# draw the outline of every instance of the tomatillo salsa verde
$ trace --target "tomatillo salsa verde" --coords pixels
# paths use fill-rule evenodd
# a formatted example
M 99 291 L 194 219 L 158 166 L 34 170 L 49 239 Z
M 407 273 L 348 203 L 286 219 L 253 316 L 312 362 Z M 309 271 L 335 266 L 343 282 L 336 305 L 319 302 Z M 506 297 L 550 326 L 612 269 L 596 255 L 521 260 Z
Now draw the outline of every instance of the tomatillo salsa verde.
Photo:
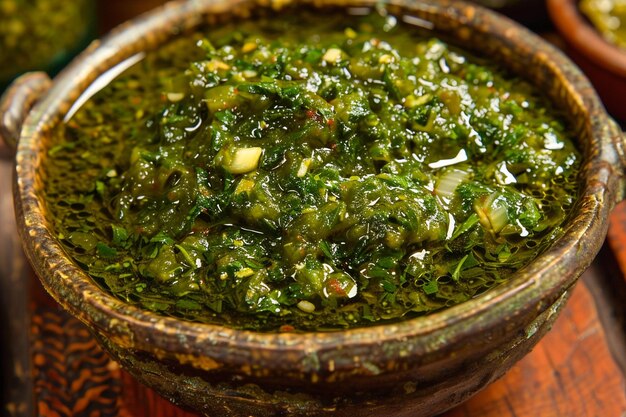
M 101 286 L 123 300 L 166 315 L 256 330 L 323 330 L 360 326 L 421 315 L 463 302 L 506 280 L 513 272 L 529 262 L 561 233 L 561 228 L 576 197 L 580 157 L 562 118 L 544 97 L 525 82 L 438 39 L 422 37 L 390 16 L 317 16 L 302 13 L 211 28 L 183 38 L 151 53 L 94 96 L 55 132 L 57 144 L 49 150 L 47 196 L 57 232 L 68 252 Z

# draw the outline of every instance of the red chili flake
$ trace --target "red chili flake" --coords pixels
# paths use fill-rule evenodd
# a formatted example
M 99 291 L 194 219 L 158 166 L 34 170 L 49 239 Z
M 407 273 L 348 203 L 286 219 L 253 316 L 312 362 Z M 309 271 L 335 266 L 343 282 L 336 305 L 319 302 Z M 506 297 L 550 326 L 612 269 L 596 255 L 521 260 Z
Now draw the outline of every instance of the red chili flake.
M 139 105 L 142 101 L 141 97 L 135 96 L 134 96 L 130 98 L 130 100 L 131 104 L 135 105 Z
M 340 296 L 345 296 L 347 295 L 344 289 L 336 278 L 333 278 L 328 281 L 328 285 L 333 292 Z
M 335 143 L 331 143 L 328 145 L 330 149 L 334 151 L 337 147 L 337 144 Z
M 322 116 L 317 112 L 316 111 L 311 109 L 307 109 L 305 113 L 307 118 L 313 120 L 314 120 L 319 123 L 322 124 L 323 120 Z
M 327 121 L 327 125 L 332 128 L 335 124 L 335 120 L 334 119 L 330 119 Z
M 282 332 L 291 332 L 295 330 L 295 328 L 291 325 L 283 325 L 279 327 L 279 331 Z

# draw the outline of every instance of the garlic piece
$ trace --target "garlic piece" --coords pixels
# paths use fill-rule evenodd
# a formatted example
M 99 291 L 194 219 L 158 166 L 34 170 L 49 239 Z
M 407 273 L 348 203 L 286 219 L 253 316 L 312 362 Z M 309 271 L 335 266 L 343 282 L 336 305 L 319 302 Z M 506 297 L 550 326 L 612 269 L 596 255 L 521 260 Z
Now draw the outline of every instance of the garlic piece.
M 315 305 L 310 302 L 306 300 L 301 300 L 297 305 L 298 308 L 304 312 L 309 313 L 313 313 L 311 312 L 315 311 Z
M 337 48 L 331 48 L 327 50 L 323 56 L 323 60 L 327 62 L 327 63 L 334 64 L 338 62 L 341 59 L 342 55 L 342 50 Z

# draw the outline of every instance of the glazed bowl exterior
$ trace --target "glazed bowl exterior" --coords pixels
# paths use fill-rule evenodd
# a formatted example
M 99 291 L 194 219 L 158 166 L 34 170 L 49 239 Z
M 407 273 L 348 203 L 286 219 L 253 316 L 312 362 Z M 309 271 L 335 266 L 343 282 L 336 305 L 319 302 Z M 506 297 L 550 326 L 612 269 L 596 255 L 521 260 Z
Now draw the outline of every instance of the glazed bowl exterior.
M 626 108 L 623 104 L 623 99 L 626 95 L 626 50 L 612 44 L 606 40 L 601 35 L 581 13 L 578 7 L 578 0 L 547 0 L 548 12 L 553 23 L 567 44 L 567 52 L 591 80 L 596 89 L 610 113 L 621 122 L 626 122 Z
M 621 132 L 607 115 L 587 79 L 560 52 L 512 21 L 480 7 L 450 0 L 390 1 L 385 7 L 407 23 L 423 26 L 459 45 L 486 55 L 527 79 L 551 98 L 568 115 L 585 159 L 580 178 L 580 197 L 562 236 L 548 250 L 504 284 L 472 300 L 431 315 L 395 323 L 333 332 L 269 333 L 235 330 L 217 325 L 201 324 L 161 316 L 124 303 L 99 288 L 67 255 L 53 233 L 43 190 L 47 181 L 41 168 L 52 144 L 51 131 L 90 84 L 109 69 L 137 53 L 157 47 L 175 36 L 201 26 L 209 28 L 223 20 L 253 16 L 259 8 L 308 7 L 374 7 L 376 0 L 281 0 L 193 0 L 173 3 L 120 27 L 92 45 L 59 76 L 27 116 L 17 146 L 15 186 L 16 217 L 27 255 L 45 287 L 58 302 L 87 325 L 103 346 L 134 376 L 178 404 L 212 416 L 331 415 L 379 416 L 384 415 L 429 416 L 443 412 L 466 399 L 501 375 L 532 348 L 552 324 L 581 273 L 589 266 L 605 238 L 609 210 L 622 198 L 623 153 Z

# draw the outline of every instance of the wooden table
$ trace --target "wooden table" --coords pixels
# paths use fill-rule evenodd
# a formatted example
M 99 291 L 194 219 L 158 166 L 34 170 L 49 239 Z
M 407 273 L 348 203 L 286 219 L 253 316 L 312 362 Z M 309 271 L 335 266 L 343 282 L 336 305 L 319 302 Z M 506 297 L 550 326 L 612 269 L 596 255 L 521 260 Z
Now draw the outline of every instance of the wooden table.
M 84 326 L 59 308 L 44 291 L 23 257 L 15 227 L 11 199 L 12 158 L 0 148 L 0 293 L 1 346 L 3 410 L 10 416 L 37 416 L 46 417 L 69 416 L 121 416 L 125 417 L 192 416 L 138 383 L 100 350 Z M 626 415 L 626 336 L 624 324 L 626 316 L 622 305 L 626 299 L 626 281 L 608 245 L 584 275 L 550 333 L 539 343 L 533 351 L 502 378 L 459 407 L 444 414 L 448 417 L 478 416 L 483 417 L 622 417 Z M 626 235 L 626 205 L 615 211 L 611 238 L 616 249 Z M 626 257 L 620 258 L 626 271 Z

